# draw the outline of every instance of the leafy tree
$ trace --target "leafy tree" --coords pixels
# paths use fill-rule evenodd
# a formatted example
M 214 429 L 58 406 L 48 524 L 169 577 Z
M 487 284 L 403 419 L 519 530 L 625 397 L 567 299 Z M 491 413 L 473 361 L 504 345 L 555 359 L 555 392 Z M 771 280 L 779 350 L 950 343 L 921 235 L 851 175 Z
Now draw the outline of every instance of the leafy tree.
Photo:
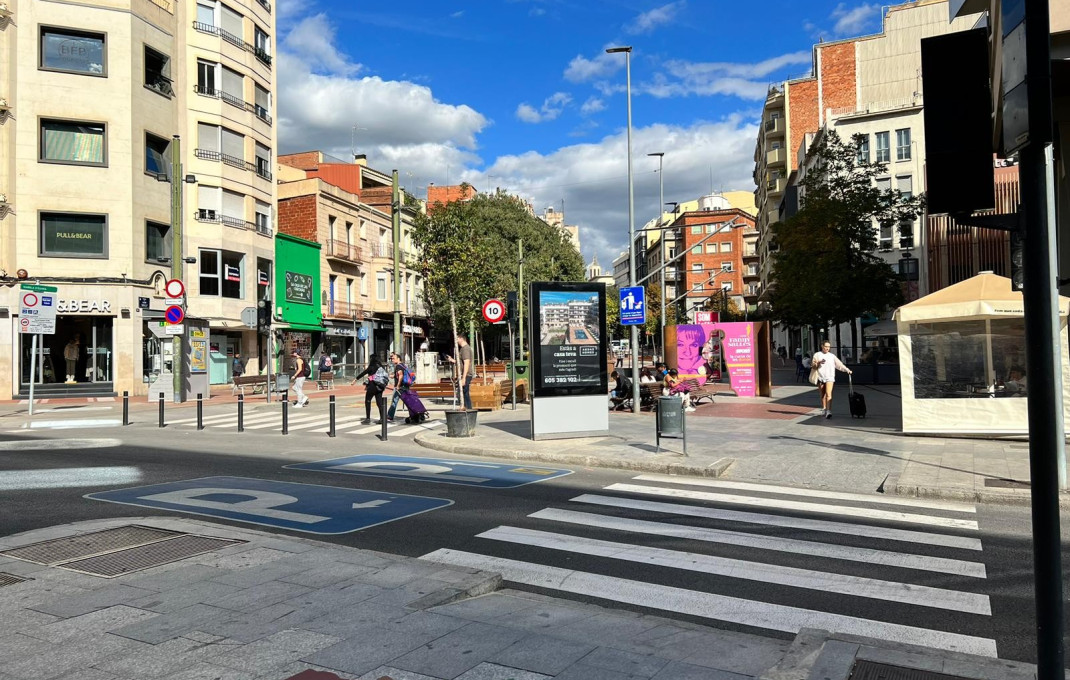
M 653 283 L 647 282 L 645 286 L 645 298 L 647 310 L 647 317 L 644 331 L 653 336 L 655 344 L 660 347 L 661 343 L 661 310 L 663 302 L 660 283 Z M 666 309 L 666 326 L 676 324 L 676 312 L 675 305 L 670 304 Z
M 620 288 L 614 285 L 606 285 L 606 323 L 608 340 L 624 339 L 630 337 L 630 331 L 620 323 L 620 311 L 619 307 L 620 299 Z
M 719 312 L 719 320 L 725 322 L 742 321 L 746 316 L 735 300 L 724 291 L 715 291 L 703 304 L 704 311 L 715 311 Z
M 800 202 L 802 207 L 794 217 L 772 226 L 778 249 L 772 272 L 775 281 L 769 295 L 773 314 L 782 325 L 823 327 L 829 324 L 852 322 L 864 313 L 879 314 L 902 303 L 902 290 L 896 273 L 889 264 L 873 254 L 878 244 L 878 227 L 916 221 L 923 210 L 923 196 L 906 196 L 894 188 L 880 189 L 875 179 L 887 175 L 887 165 L 860 156 L 861 135 L 856 135 L 851 142 L 843 142 L 835 131 L 827 131 L 807 154 L 810 168 L 801 181 Z M 857 327 L 852 323 L 853 344 L 857 349 Z

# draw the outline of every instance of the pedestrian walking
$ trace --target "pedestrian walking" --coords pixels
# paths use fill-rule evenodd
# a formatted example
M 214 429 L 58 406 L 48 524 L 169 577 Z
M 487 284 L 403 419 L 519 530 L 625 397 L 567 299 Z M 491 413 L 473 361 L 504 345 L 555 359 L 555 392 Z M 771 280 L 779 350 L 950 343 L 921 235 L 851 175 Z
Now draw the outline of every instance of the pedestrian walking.
M 474 357 L 473 350 L 469 343 L 466 335 L 458 332 L 456 339 L 459 349 L 459 358 L 448 357 L 448 362 L 457 364 L 457 380 L 463 403 L 464 409 L 472 409 L 472 404 L 470 392 L 470 385 L 474 377 Z
M 295 349 L 292 353 L 292 357 L 294 362 L 294 369 L 292 378 L 296 399 L 293 404 L 295 408 L 300 408 L 309 404 L 309 398 L 303 393 L 303 385 L 305 381 L 311 374 L 311 368 L 308 362 L 301 354 L 299 350 Z
M 831 351 L 831 343 L 826 339 L 822 344 L 822 349 L 814 354 L 811 361 L 810 382 L 818 387 L 821 396 L 822 408 L 826 419 L 831 418 L 831 406 L 835 381 L 835 372 L 838 370 L 849 374 L 853 374 Z
M 408 389 L 409 383 L 408 377 L 409 371 L 406 365 L 402 361 L 401 357 L 395 352 L 391 352 L 388 358 L 390 365 L 390 374 L 391 378 L 387 389 L 393 392 L 390 406 L 387 415 L 387 422 L 391 424 L 395 423 L 395 415 L 398 403 L 401 399 L 403 391 Z
M 66 366 L 66 378 L 65 382 L 68 384 L 74 384 L 76 380 L 78 360 L 80 356 L 80 348 L 79 346 L 80 340 L 79 336 L 73 336 L 64 347 L 63 354 Z
M 235 353 L 233 357 L 232 364 L 232 377 L 237 378 L 243 375 L 244 371 L 244 366 L 241 357 L 239 353 Z
M 377 355 L 371 355 L 367 368 L 354 378 L 354 382 L 366 377 L 366 386 L 365 407 L 366 415 L 363 424 L 371 424 L 371 405 L 374 400 L 379 410 L 380 422 L 384 415 L 379 404 L 378 398 L 383 395 L 388 382 L 387 370 L 382 364 Z

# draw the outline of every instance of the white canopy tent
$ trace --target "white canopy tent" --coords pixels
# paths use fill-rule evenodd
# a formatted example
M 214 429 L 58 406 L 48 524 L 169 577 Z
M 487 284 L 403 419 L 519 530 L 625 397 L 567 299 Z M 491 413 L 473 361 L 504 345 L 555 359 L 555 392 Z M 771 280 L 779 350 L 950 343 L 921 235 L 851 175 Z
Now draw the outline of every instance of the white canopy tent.
M 903 431 L 909 433 L 1027 434 L 1027 378 L 1025 370 L 1024 308 L 1022 294 L 1011 289 L 1010 279 L 987 272 L 982 273 L 899 308 L 893 317 L 897 321 L 902 392 Z M 1062 362 L 1064 419 L 1070 425 L 1070 362 L 1068 358 L 1067 318 L 1070 314 L 1070 298 L 1060 297 L 1060 341 Z

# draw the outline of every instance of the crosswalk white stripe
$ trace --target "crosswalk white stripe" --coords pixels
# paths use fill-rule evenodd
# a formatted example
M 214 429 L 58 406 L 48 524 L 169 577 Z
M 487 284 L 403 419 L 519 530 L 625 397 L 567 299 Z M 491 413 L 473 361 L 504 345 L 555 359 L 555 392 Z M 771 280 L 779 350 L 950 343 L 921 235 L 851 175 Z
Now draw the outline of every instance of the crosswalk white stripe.
M 429 430 L 439 425 L 443 421 L 429 421 L 429 422 L 417 424 L 413 426 L 395 432 L 390 430 L 390 435 L 404 436 L 415 433 Z
M 326 416 L 318 413 L 299 416 L 288 416 L 288 426 L 296 425 L 322 419 Z M 281 428 L 282 423 L 281 414 L 277 414 L 273 419 L 250 426 L 246 425 L 245 429 L 254 430 L 272 428 Z
M 500 526 L 482 533 L 477 537 L 574 553 L 717 575 L 727 577 L 853 596 L 988 616 L 991 612 L 989 599 L 986 595 L 836 573 L 816 571 L 793 567 L 616 542 L 507 526 Z
M 523 562 L 448 549 L 441 549 L 420 557 L 429 561 L 501 573 L 504 579 L 516 583 L 551 589 L 654 609 L 795 634 L 803 628 L 815 628 L 909 644 L 992 657 L 997 657 L 996 642 L 990 639 L 915 627 L 750 600 Z
M 868 538 L 924 544 L 977 551 L 982 551 L 981 541 L 975 538 L 841 522 L 712 508 L 682 504 L 668 503 L 590 494 L 586 494 L 569 499 L 573 502 L 650 511 L 669 514 L 698 517 L 709 519 L 786 527 L 794 529 L 859 536 Z
M 811 512 L 817 513 L 846 515 L 854 517 L 960 529 L 978 530 L 977 521 L 912 514 L 874 509 L 803 502 L 768 498 L 763 498 L 677 489 L 665 489 L 657 487 L 617 483 L 603 488 L 609 490 L 660 496 L 717 502 L 729 504 Z
M 329 427 L 329 416 L 325 415 L 311 423 L 294 426 L 292 425 L 288 428 L 291 430 L 305 430 L 320 427 L 326 428 Z M 339 425 L 350 424 L 355 421 L 361 420 L 363 416 L 354 416 L 343 418 L 336 418 L 336 432 Z
M 976 506 L 967 504 L 932 500 L 916 499 L 831 491 L 819 489 L 807 489 L 714 479 L 685 477 L 675 475 L 653 474 L 635 476 L 634 480 L 729 489 L 743 491 L 754 491 L 785 495 L 793 495 L 889 505 L 894 505 L 969 513 L 976 513 Z
M 277 421 L 281 422 L 281 414 L 278 412 L 255 415 L 247 415 L 243 416 L 243 426 L 253 424 L 273 421 Z M 212 427 L 219 428 L 232 427 L 236 427 L 237 419 L 236 413 L 229 420 L 218 424 L 213 424 Z
M 981 563 L 867 548 L 823 543 L 796 539 L 771 537 L 756 534 L 624 518 L 558 509 L 545 509 L 528 515 L 533 518 L 642 534 L 674 537 L 689 540 L 726 544 L 797 554 L 802 554 L 841 560 L 982 578 L 986 578 L 985 564 Z
M 371 425 L 343 432 L 343 434 L 365 434 L 375 432 L 381 432 L 381 425 Z
M 228 418 L 233 418 L 237 416 L 232 413 L 228 414 L 222 414 L 208 415 L 203 417 L 202 422 L 207 423 L 219 421 Z M 173 425 L 196 424 L 196 417 L 191 418 L 169 419 L 165 422 L 169 425 Z

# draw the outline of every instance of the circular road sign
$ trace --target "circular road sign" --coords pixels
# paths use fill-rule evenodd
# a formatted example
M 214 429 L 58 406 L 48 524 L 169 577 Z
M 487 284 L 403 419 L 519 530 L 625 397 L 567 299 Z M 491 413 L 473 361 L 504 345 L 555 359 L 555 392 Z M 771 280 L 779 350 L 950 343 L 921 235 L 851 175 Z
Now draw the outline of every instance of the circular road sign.
M 172 305 L 167 307 L 165 314 L 166 321 L 170 324 L 180 324 L 184 319 L 184 311 L 180 306 Z
M 178 279 L 169 279 L 165 285 L 165 293 L 170 298 L 179 298 L 183 296 L 185 291 L 183 282 Z
M 26 317 L 22 317 L 21 319 L 20 317 L 20 323 L 22 327 L 29 327 L 30 323 L 30 319 Z
M 38 305 L 39 299 L 37 295 L 33 293 L 26 293 L 23 297 L 22 301 L 24 307 L 34 307 Z
M 490 323 L 497 323 L 503 321 L 506 315 L 506 308 L 503 302 L 497 299 L 492 299 L 485 302 L 482 308 L 482 313 L 485 320 Z

